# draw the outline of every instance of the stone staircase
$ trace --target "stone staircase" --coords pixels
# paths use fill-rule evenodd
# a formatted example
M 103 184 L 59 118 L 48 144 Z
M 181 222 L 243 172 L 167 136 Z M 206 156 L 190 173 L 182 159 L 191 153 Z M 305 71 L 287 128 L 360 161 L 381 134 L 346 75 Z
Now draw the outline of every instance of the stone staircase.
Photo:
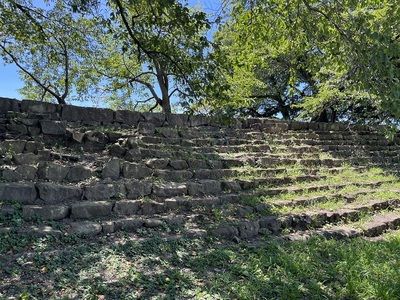
M 398 135 L 394 140 L 388 140 L 377 130 L 364 126 L 349 127 L 344 124 L 333 124 L 257 119 L 236 120 L 232 126 L 218 125 L 201 116 L 155 114 L 57 105 L 47 103 L 0 98 L 0 234 L 14 231 L 28 235 L 63 235 L 73 233 L 90 235 L 109 234 L 118 231 L 156 230 L 171 238 L 175 236 L 204 237 L 208 235 L 236 240 L 256 238 L 260 234 L 275 234 L 291 240 L 304 239 L 314 235 L 333 237 L 376 236 L 400 226 L 400 182 L 398 178 L 400 151 Z

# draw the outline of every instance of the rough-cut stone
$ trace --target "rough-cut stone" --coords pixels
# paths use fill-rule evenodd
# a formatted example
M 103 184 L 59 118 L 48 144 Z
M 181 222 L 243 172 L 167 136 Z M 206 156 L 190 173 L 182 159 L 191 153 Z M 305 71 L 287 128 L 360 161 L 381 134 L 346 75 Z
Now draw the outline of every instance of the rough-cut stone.
M 113 204 L 111 202 L 103 201 L 87 201 L 83 202 L 77 203 L 71 206 L 71 217 L 75 219 L 89 219 L 107 216 L 111 215 L 112 209 Z
M 85 135 L 85 133 L 83 132 L 79 132 L 73 131 L 72 134 L 72 139 L 78 143 L 82 143 L 84 139 Z
M 138 131 L 140 134 L 149 135 L 153 135 L 155 132 L 155 125 L 151 123 L 145 122 L 139 122 L 138 127 Z
M 202 126 L 209 125 L 209 120 L 204 116 L 199 115 L 189 116 L 189 123 L 191 127 Z
M 211 235 L 217 237 L 221 237 L 227 239 L 232 239 L 239 236 L 239 231 L 237 227 L 233 225 L 228 225 L 224 224 L 215 229 L 214 228 L 211 232 Z
M 141 205 L 140 213 L 144 215 L 151 215 L 159 213 L 163 213 L 165 210 L 163 203 L 160 203 L 152 201 L 145 201 L 147 202 L 143 202 L 142 207 Z
M 131 180 L 125 184 L 126 190 L 126 197 L 129 199 L 136 199 L 138 198 L 147 196 L 151 194 L 152 190 L 152 184 L 151 182 L 135 180 Z
M 165 224 L 164 223 L 162 220 L 158 219 L 146 219 L 144 222 L 144 226 L 148 228 L 152 228 L 161 227 Z
M 68 175 L 67 173 L 66 179 L 68 182 L 72 182 L 74 183 L 83 181 L 93 176 L 91 170 L 81 165 L 77 165 L 69 168 Z
M 83 235 L 92 236 L 100 234 L 102 231 L 102 225 L 94 222 L 85 221 L 83 222 L 77 222 L 71 223 L 71 232 L 72 234 Z
M 5 181 L 10 182 L 14 182 L 21 181 L 22 179 L 22 175 L 18 172 L 14 170 L 9 169 L 5 169 L 2 174 L 2 179 Z
M 177 126 L 179 127 L 188 126 L 189 120 L 187 115 L 166 113 L 166 119 L 169 125 L 169 126 L 173 127 Z
M 39 183 L 35 186 L 37 186 L 39 193 L 39 197 L 47 204 L 57 204 L 62 203 L 73 202 L 81 200 L 82 196 L 82 192 L 81 188 L 74 186 L 67 186 L 59 185 L 51 183 Z
M 14 154 L 18 154 L 23 152 L 25 148 L 27 142 L 24 140 L 4 140 L 6 141 L 2 142 L 2 146 L 6 149 L 6 151 L 11 153 Z
M 122 166 L 122 171 L 123 177 L 128 178 L 142 179 L 147 177 L 151 175 L 152 174 L 152 170 L 151 169 L 147 167 L 137 163 L 133 163 L 125 162 Z
M 95 201 L 98 200 L 104 200 L 109 199 L 115 196 L 115 190 L 113 185 L 111 184 L 100 184 L 100 183 L 93 186 L 86 186 L 84 189 L 84 195 L 86 199 Z
M 253 221 L 251 222 L 244 222 L 239 225 L 239 234 L 240 238 L 244 239 L 248 239 L 253 238 L 257 236 L 260 228 L 258 221 Z
M 265 228 L 276 234 L 276 233 L 280 232 L 282 224 L 281 220 L 277 217 L 273 216 L 269 216 L 267 217 L 262 218 L 259 220 L 259 224 L 261 229 Z
M 33 204 L 37 198 L 37 192 L 34 183 L 0 183 L 0 199 L 4 201 L 15 201 L 22 204 Z
M 29 227 L 20 229 L 18 232 L 21 235 L 27 236 L 42 237 L 48 236 L 50 235 L 58 237 L 60 237 L 64 234 L 59 230 L 56 230 L 49 226 L 31 226 Z
M 62 165 L 50 162 L 42 162 L 44 163 L 39 163 L 37 174 L 37 175 L 39 179 L 48 180 L 56 182 L 62 182 L 66 177 L 70 169 Z
M 135 148 L 133 149 L 129 149 L 125 154 L 124 159 L 130 162 L 140 161 L 141 157 L 141 150 L 139 148 Z
M 69 213 L 69 207 L 60 205 L 54 206 L 55 205 L 43 206 L 29 205 L 25 205 L 22 209 L 22 214 L 24 219 L 27 220 L 31 220 L 36 218 L 40 218 L 44 220 L 59 220 L 63 219 L 67 217 Z
M 114 157 L 123 158 L 126 154 L 127 150 L 122 146 L 118 144 L 114 144 L 110 146 L 109 151 L 109 155 Z
M 108 138 L 106 134 L 102 132 L 98 131 L 87 131 L 84 138 L 86 143 L 88 142 L 100 144 L 105 144 L 108 142 Z
M 188 194 L 192 196 L 215 195 L 221 193 L 222 189 L 221 188 L 221 184 L 219 181 L 211 180 L 202 180 L 198 182 L 189 182 L 187 183 L 188 189 Z
M 137 126 L 138 123 L 141 115 L 139 112 L 137 112 L 126 110 L 118 110 L 116 111 L 115 112 L 115 121 L 121 123 L 133 126 Z
M 77 121 L 94 122 L 98 122 L 103 124 L 107 124 L 113 122 L 114 112 L 110 109 L 102 109 L 98 108 L 82 107 L 72 106 L 68 105 L 63 107 L 62 114 L 62 119 L 68 121 Z
M 146 112 L 141 114 L 144 121 L 155 125 L 155 126 L 159 127 L 163 126 L 166 120 L 166 118 L 165 114 L 161 113 L 156 113 Z
M 128 218 L 130 219 L 120 219 L 115 222 L 115 229 L 118 230 L 124 230 L 128 231 L 135 230 L 142 227 L 144 223 L 144 220 L 140 219 L 132 218 Z
M 114 180 L 116 180 L 118 179 L 120 175 L 120 171 L 121 167 L 120 168 L 121 160 L 116 158 L 111 158 L 104 166 L 102 172 L 102 177 L 105 178 L 110 178 Z
M 106 234 L 115 232 L 115 223 L 111 221 L 106 221 L 108 222 L 104 222 L 101 224 L 102 228 L 102 232 Z
M 5 114 L 9 112 L 10 111 L 16 112 L 20 112 L 20 101 L 19 101 L 16 99 L 6 98 L 0 97 L 0 114 Z
M 167 166 L 169 162 L 169 159 L 163 159 L 165 158 L 158 159 L 160 158 L 153 158 L 155 159 L 150 159 L 145 162 L 146 166 L 153 169 L 165 169 Z
M 44 134 L 55 135 L 65 135 L 66 133 L 66 123 L 61 121 L 41 120 L 40 119 L 41 129 Z
M 38 153 L 38 150 L 42 150 L 43 149 L 43 145 L 40 143 L 36 141 L 28 141 L 27 143 L 26 141 L 25 150 L 26 152 L 30 152 L 36 154 Z
M 170 160 L 169 165 L 176 170 L 183 170 L 188 168 L 188 164 L 187 161 L 183 160 Z
M 34 113 L 43 114 L 47 114 L 56 113 L 58 110 L 57 104 L 50 103 L 46 102 L 38 101 L 27 100 L 23 100 L 22 102 L 21 100 L 21 109 L 23 112 Z
M 169 197 L 185 195 L 187 194 L 187 188 L 186 184 L 183 183 L 179 183 L 172 182 L 168 183 L 164 183 L 154 184 L 153 188 L 153 192 L 156 196 L 161 197 Z
M 37 164 L 40 160 L 41 162 L 41 157 L 32 153 L 20 153 L 22 154 L 17 154 L 13 155 L 13 160 L 15 164 L 20 165 L 26 165 Z
M 142 201 L 140 200 L 122 200 L 116 202 L 113 211 L 116 213 L 120 215 L 133 215 L 137 214 L 142 203 Z
M 241 187 L 239 182 L 237 181 L 223 181 L 222 180 L 221 185 L 222 190 L 232 192 L 237 192 L 241 191 Z
M 193 177 L 193 173 L 189 171 L 185 170 L 178 170 L 174 171 L 164 170 L 156 170 L 155 172 L 155 176 L 162 178 L 166 180 L 174 181 L 179 182 L 185 181 L 190 179 Z
M 28 133 L 27 126 L 23 124 L 10 124 L 6 125 L 7 130 L 11 132 L 15 132 L 21 134 L 26 134 Z

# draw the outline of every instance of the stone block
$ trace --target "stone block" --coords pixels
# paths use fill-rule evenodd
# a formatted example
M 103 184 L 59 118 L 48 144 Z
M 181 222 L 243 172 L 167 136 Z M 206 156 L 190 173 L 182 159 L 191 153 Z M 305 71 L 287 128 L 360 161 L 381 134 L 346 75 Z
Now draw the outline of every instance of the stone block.
M 37 164 L 41 159 L 41 157 L 32 153 L 20 153 L 22 154 L 17 154 L 13 155 L 13 162 L 17 165 L 28 165 Z
M 100 184 L 100 183 L 93 186 L 86 186 L 84 189 L 84 195 L 86 199 L 95 201 L 98 200 L 104 200 L 109 199 L 115 196 L 115 190 L 113 185 L 111 184 Z
M 54 206 L 55 205 L 43 206 L 29 205 L 25 205 L 22 209 L 22 214 L 24 219 L 29 221 L 36 218 L 40 218 L 44 220 L 59 220 L 63 219 L 67 217 L 69 213 L 69 207 L 60 205 Z
M 178 170 L 174 171 L 166 170 L 156 170 L 154 175 L 160 178 L 171 181 L 180 182 L 188 180 L 192 178 L 193 177 L 193 173 L 189 171 L 185 170 Z
M 166 115 L 166 119 L 170 127 L 176 127 L 174 126 L 181 127 L 188 126 L 189 122 L 189 118 L 188 115 L 179 114 L 175 114 L 167 113 Z
M 111 221 L 106 221 L 108 222 L 104 222 L 101 224 L 103 233 L 105 233 L 106 234 L 115 232 L 115 223 Z
M 155 125 L 153 123 L 145 122 L 139 122 L 138 126 L 138 130 L 139 134 L 148 135 L 154 135 L 155 133 Z
M 28 134 L 28 130 L 26 125 L 22 124 L 8 124 L 7 126 L 6 124 L 6 129 L 11 132 L 22 134 Z
M 22 175 L 14 170 L 9 169 L 5 169 L 3 172 L 2 177 L 3 180 L 7 182 L 14 182 L 21 181 L 22 179 Z
M 115 111 L 115 118 L 114 116 L 115 121 L 121 123 L 126 124 L 132 126 L 137 126 L 139 122 L 141 115 L 139 112 L 132 111 L 126 110 L 119 110 Z
M 135 218 L 131 218 L 127 219 L 120 219 L 115 222 L 115 229 L 118 230 L 124 230 L 129 231 L 138 229 L 142 227 L 144 223 L 144 220 Z
M 90 222 L 87 221 L 83 222 L 77 222 L 71 223 L 71 233 L 74 234 L 81 235 L 94 236 L 100 234 L 102 231 L 102 225 L 94 222 Z
M 152 228 L 161 227 L 165 224 L 164 223 L 162 220 L 158 219 L 146 219 L 144 222 L 144 226 L 148 228 Z
M 189 116 L 189 125 L 192 127 L 202 126 L 206 126 L 210 124 L 210 122 L 207 117 L 200 115 L 192 115 L 194 116 Z
M 111 202 L 105 201 L 96 201 L 94 202 L 90 201 L 86 201 L 84 202 L 76 203 L 71 206 L 71 217 L 75 219 L 90 219 L 102 217 L 111 215 L 113 205 Z
M 36 175 L 37 171 L 37 168 L 32 166 L 26 165 L 21 165 L 14 170 L 20 174 L 21 174 L 23 180 L 28 180 L 30 181 L 34 179 Z
M 146 112 L 141 114 L 141 119 L 145 122 L 153 124 L 157 127 L 159 127 L 163 126 L 166 120 L 166 117 L 164 113 L 158 113 Z
M 150 168 L 155 169 L 165 169 L 167 166 L 169 162 L 169 159 L 160 158 L 162 159 L 156 158 L 152 158 L 154 159 L 150 159 L 145 162 L 145 165 Z
M 56 104 L 46 102 L 29 100 L 23 100 L 21 103 L 21 110 L 24 112 L 29 113 L 48 114 L 55 113 L 60 111 L 60 106 Z
M 267 216 L 269 217 L 265 217 L 259 220 L 259 224 L 261 229 L 265 228 L 266 229 L 270 230 L 271 232 L 276 234 L 277 233 L 281 231 L 282 222 L 281 221 L 278 217 L 272 216 Z
M 163 213 L 165 210 L 163 203 L 160 203 L 152 201 L 145 201 L 147 202 L 143 202 L 140 211 L 140 213 L 144 215 L 150 215 Z
M 242 222 L 239 226 L 239 234 L 240 238 L 245 239 L 249 239 L 253 238 L 257 236 L 260 228 L 258 221 L 253 221 L 251 222 Z
M 116 213 L 120 215 L 133 215 L 137 214 L 142 203 L 142 201 L 140 200 L 122 200 L 116 202 L 113 211 Z
M 18 154 L 23 152 L 25 148 L 27 142 L 24 140 L 6 140 L 2 142 L 2 146 L 6 149 L 6 151 L 11 153 L 14 154 Z
M 211 180 L 201 180 L 197 182 L 189 182 L 187 183 L 188 189 L 188 194 L 192 196 L 196 196 L 213 195 L 221 193 L 222 189 L 221 187 L 221 183 L 219 181 Z
M 65 105 L 62 110 L 62 120 L 71 121 L 75 121 L 82 122 L 80 121 L 91 122 L 97 122 L 103 124 L 108 124 L 113 122 L 114 116 L 114 112 L 110 109 L 101 108 L 81 107 Z
M 126 192 L 126 197 L 129 199 L 135 199 L 147 196 L 151 194 L 152 190 L 152 184 L 151 182 L 135 180 L 131 180 L 125 184 Z
M 169 183 L 162 183 L 154 184 L 153 188 L 153 192 L 155 196 L 162 197 L 169 197 L 186 195 L 188 191 L 186 184 L 182 183 L 179 183 L 171 182 Z
M 33 204 L 37 198 L 38 194 L 34 184 L 32 183 L 0 183 L 0 199 L 4 201 L 15 201 L 22 204 Z
M 42 150 L 44 148 L 42 143 L 35 141 L 27 141 L 25 147 L 25 151 L 28 152 L 32 153 L 37 154 L 39 150 Z
M 80 187 L 74 186 L 67 186 L 50 183 L 39 183 L 35 185 L 37 186 L 39 193 L 39 197 L 47 204 L 56 204 L 80 201 L 82 197 L 82 191 Z
M 211 230 L 211 235 L 216 237 L 220 237 L 231 240 L 234 238 L 239 236 L 239 231 L 237 227 L 233 225 L 225 224 Z
M 169 165 L 176 170 L 183 170 L 188 168 L 188 164 L 186 160 L 170 160 Z
M 16 99 L 6 98 L 0 97 L 0 114 L 5 114 L 10 111 L 16 112 L 20 112 L 20 104 L 21 102 Z
M 66 133 L 66 123 L 61 121 L 44 120 L 40 120 L 41 129 L 44 134 L 53 135 L 65 135 Z
M 47 180 L 57 182 L 62 182 L 66 177 L 69 171 L 69 168 L 62 165 L 50 162 L 40 162 L 38 168 L 37 175 L 39 179 Z
M 105 164 L 102 170 L 102 178 L 111 178 L 112 180 L 116 180 L 119 178 L 121 169 L 120 164 L 121 166 L 121 160 L 116 158 L 112 158 L 106 163 Z
M 122 173 L 123 177 L 127 178 L 142 179 L 147 177 L 151 175 L 152 173 L 152 169 L 137 163 L 133 163 L 125 162 L 122 166 Z
M 69 168 L 68 175 L 67 173 L 66 179 L 68 182 L 72 182 L 73 183 L 83 181 L 93 176 L 91 170 L 81 165 L 77 165 Z

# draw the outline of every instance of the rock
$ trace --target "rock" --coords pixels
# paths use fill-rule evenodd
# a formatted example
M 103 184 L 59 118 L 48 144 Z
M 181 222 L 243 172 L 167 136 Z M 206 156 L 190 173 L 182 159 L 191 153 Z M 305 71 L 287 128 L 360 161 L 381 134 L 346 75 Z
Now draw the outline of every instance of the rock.
M 179 183 L 171 182 L 169 183 L 164 183 L 154 184 L 153 188 L 153 192 L 156 196 L 161 197 L 169 197 L 186 195 L 188 190 L 186 184 L 182 183 Z
M 2 142 L 2 146 L 7 150 L 5 151 L 13 154 L 18 154 L 23 152 L 25 148 L 27 142 L 24 140 L 4 140 L 6 141 Z
M 133 163 L 125 162 L 122 166 L 122 171 L 123 177 L 128 178 L 142 179 L 147 177 L 151 175 L 152 174 L 152 170 L 151 169 L 147 167 L 137 163 Z
M 106 109 L 86 107 L 80 107 L 68 105 L 64 105 L 62 111 L 62 120 L 71 121 L 97 122 L 103 124 L 107 124 L 112 123 L 114 117 L 114 112 L 110 109 Z
M 44 134 L 55 135 L 65 135 L 66 133 L 66 123 L 61 121 L 41 120 L 40 121 L 41 129 Z
M 165 123 L 166 119 L 166 117 L 164 113 L 158 113 L 146 112 L 141 114 L 142 117 L 145 122 L 153 124 L 154 126 L 161 127 Z M 140 126 L 140 123 L 139 124 Z
M 85 135 L 85 133 L 73 131 L 72 134 L 72 139 L 78 143 L 82 143 L 84 139 Z
M 28 152 L 36 154 L 38 153 L 38 151 L 43 149 L 43 145 L 40 143 L 36 141 L 27 141 L 25 147 L 25 151 Z
M 211 231 L 211 235 L 217 237 L 221 237 L 230 240 L 232 240 L 234 237 L 239 235 L 239 232 L 237 227 L 233 225 L 228 225 L 224 224 L 226 225 L 222 225 L 215 229 Z
M 161 227 L 165 224 L 164 223 L 162 220 L 156 219 L 146 219 L 144 222 L 144 226 L 148 228 L 152 228 Z
M 127 151 L 125 148 L 118 144 L 114 144 L 110 146 L 109 151 L 109 155 L 113 157 L 123 158 L 126 155 Z
M 257 236 L 260 228 L 258 221 L 253 221 L 251 222 L 242 222 L 239 226 L 239 234 L 240 238 L 244 239 L 248 239 L 253 238 Z
M 14 170 L 6 169 L 3 171 L 2 178 L 3 180 L 7 182 L 14 182 L 21 181 L 22 179 L 22 175 L 18 172 Z
M 97 201 L 98 200 L 104 200 L 109 199 L 115 196 L 115 190 L 113 185 L 111 184 L 100 184 L 100 183 L 93 186 L 86 186 L 84 189 L 84 195 L 86 199 L 91 200 Z
M 133 215 L 137 214 L 142 203 L 142 201 L 140 200 L 122 200 L 116 202 L 113 211 L 116 213 L 120 215 Z
M 193 177 L 193 173 L 189 171 L 183 170 L 172 171 L 166 170 L 156 170 L 154 175 L 158 177 L 162 178 L 166 180 L 174 181 L 179 182 L 185 181 L 190 179 Z
M 50 162 L 41 162 L 43 163 L 39 163 L 37 174 L 38 178 L 41 179 L 46 180 L 50 180 L 56 182 L 62 182 L 66 177 L 69 171 L 69 169 L 59 164 L 54 163 Z
M 24 219 L 29 221 L 38 217 L 44 220 L 59 220 L 63 219 L 67 217 L 69 213 L 69 208 L 68 206 L 64 206 L 56 205 L 58 206 L 51 205 L 47 206 L 25 205 L 22 209 L 22 214 Z
M 209 121 L 205 116 L 199 115 L 192 115 L 194 116 L 189 116 L 189 123 L 191 127 L 193 127 L 209 125 L 210 122 Z
M 188 168 L 188 163 L 184 160 L 170 160 L 169 165 L 176 170 L 183 170 Z
M 69 182 L 75 183 L 76 182 L 80 182 L 92 177 L 92 173 L 91 170 L 81 165 L 77 165 L 69 168 L 68 175 L 67 173 L 66 180 Z
M 219 181 L 211 180 L 202 180 L 198 182 L 189 182 L 187 183 L 188 187 L 188 194 L 192 196 L 196 196 L 213 195 L 221 193 L 222 189 L 221 188 L 221 184 Z
M 20 104 L 21 102 L 16 99 L 6 98 L 0 97 L 0 114 L 5 114 L 9 112 L 10 111 L 16 112 L 20 112 Z
M 125 184 L 126 192 L 126 197 L 129 199 L 135 199 L 147 196 L 151 194 L 152 190 L 152 184 L 151 182 L 135 180 L 131 180 Z
M 129 219 L 120 219 L 116 221 L 115 222 L 115 229 L 118 230 L 127 230 L 125 231 L 135 230 L 143 226 L 144 222 L 142 219 L 139 219 L 131 218 Z
M 155 125 L 151 123 L 143 122 L 139 122 L 138 126 L 138 130 L 139 134 L 148 135 L 154 135 L 155 133 Z
M 6 127 L 9 132 L 14 132 L 16 133 L 23 134 L 23 135 L 28 133 L 27 126 L 26 126 L 22 124 L 10 124 L 6 125 Z
M 119 179 L 120 173 L 120 168 L 121 170 L 120 163 L 121 165 L 121 160 L 116 158 L 111 158 L 104 166 L 102 172 L 102 178 L 110 178 L 114 180 L 115 180 Z
M 141 214 L 146 215 L 151 215 L 159 213 L 163 213 L 165 209 L 163 203 L 160 203 L 152 201 L 146 201 L 142 203 L 141 210 L 140 209 Z
M 105 233 L 106 234 L 115 232 L 115 223 L 111 221 L 107 221 L 109 222 L 104 222 L 101 224 L 103 233 Z
M 103 201 L 87 201 L 83 202 L 77 203 L 71 206 L 71 218 L 78 219 L 90 219 L 107 216 L 111 215 L 112 209 L 113 204 L 111 202 Z
M 21 235 L 27 236 L 44 237 L 50 235 L 57 236 L 55 237 L 60 237 L 64 234 L 59 230 L 54 230 L 52 227 L 48 226 L 32 226 L 18 230 L 18 233 Z
M 167 113 L 166 115 L 166 119 L 169 125 L 169 126 L 173 127 L 177 126 L 178 127 L 188 126 L 189 120 L 188 115 L 176 114 Z
M 155 159 L 150 159 L 145 162 L 145 165 L 150 168 L 155 169 L 165 169 L 167 166 L 169 162 L 169 159 L 165 159 L 163 158 L 161 159 L 157 158 L 153 158 Z
M 115 121 L 121 123 L 133 126 L 137 126 L 138 123 L 141 115 L 139 112 L 137 112 L 126 110 L 118 110 L 116 111 L 115 112 Z
M 80 201 L 82 197 L 82 191 L 80 187 L 74 186 L 67 186 L 59 185 L 51 183 L 39 183 L 35 186 L 37 186 L 39 193 L 39 197 L 47 204 L 57 204 L 71 202 Z
M 15 201 L 22 204 L 33 204 L 37 198 L 37 192 L 34 183 L 0 183 L 0 199 L 4 201 Z
M 100 234 L 102 231 L 102 225 L 99 224 L 94 222 L 84 221 L 86 222 L 77 222 L 71 223 L 71 232 L 72 234 L 83 235 L 92 236 Z
M 280 219 L 277 217 L 273 216 L 269 216 L 261 219 L 259 221 L 260 228 L 262 229 L 264 228 L 269 230 L 273 233 L 279 233 L 281 230 L 282 223 Z
M 233 192 L 237 192 L 241 191 L 241 187 L 239 182 L 237 181 L 222 181 L 221 184 L 221 189 L 225 191 Z
M 40 101 L 26 100 L 22 100 L 21 103 L 21 109 L 23 112 L 34 113 L 43 114 L 47 114 L 56 113 L 58 110 L 58 105 L 56 104 Z
M 124 159 L 130 162 L 132 162 L 139 161 L 141 158 L 141 150 L 138 148 L 134 148 L 136 149 L 129 149 L 126 153 L 124 157 Z
M 37 164 L 40 160 L 41 162 L 41 156 L 33 154 L 34 153 L 20 153 L 22 154 L 17 154 L 13 155 L 13 160 L 15 164 L 20 165 L 28 165 Z

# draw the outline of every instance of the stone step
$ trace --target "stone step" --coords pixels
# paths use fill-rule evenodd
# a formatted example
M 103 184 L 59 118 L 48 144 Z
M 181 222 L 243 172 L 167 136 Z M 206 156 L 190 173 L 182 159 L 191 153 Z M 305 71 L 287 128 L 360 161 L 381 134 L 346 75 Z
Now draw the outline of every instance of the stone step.
M 326 238 L 334 238 L 338 239 L 349 238 L 353 238 L 361 236 L 370 237 L 375 237 L 380 235 L 388 230 L 391 230 L 400 228 L 400 210 L 395 210 L 391 212 L 387 212 L 375 215 L 368 221 L 364 223 L 361 227 L 355 227 L 350 224 L 334 226 L 329 227 L 315 230 L 308 230 L 310 231 L 292 233 L 284 236 L 284 238 L 292 241 L 299 240 L 306 240 L 313 236 L 322 236 Z

